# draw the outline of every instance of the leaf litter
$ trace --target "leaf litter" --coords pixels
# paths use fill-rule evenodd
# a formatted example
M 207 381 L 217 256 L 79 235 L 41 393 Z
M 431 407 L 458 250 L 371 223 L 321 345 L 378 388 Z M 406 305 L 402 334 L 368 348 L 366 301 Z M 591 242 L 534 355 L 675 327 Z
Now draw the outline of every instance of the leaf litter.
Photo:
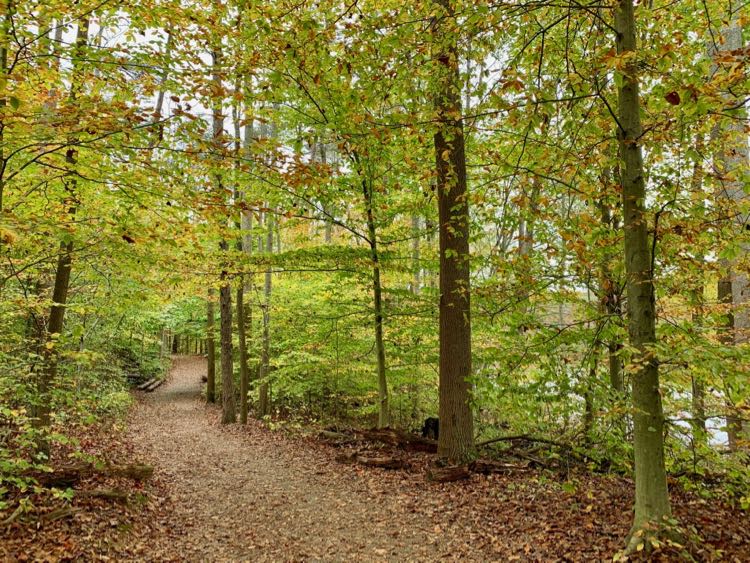
M 268 430 L 260 421 L 251 420 L 248 425 L 221 426 L 219 408 L 205 405 L 200 398 L 201 377 L 205 372 L 205 360 L 194 357 L 176 357 L 169 382 L 153 394 L 140 394 L 130 417 L 127 432 L 107 431 L 81 439 L 95 454 L 110 459 L 145 462 L 155 467 L 154 477 L 145 483 L 93 475 L 77 485 L 78 494 L 54 519 L 43 516 L 61 510 L 60 505 L 38 506 L 35 518 L 22 518 L 0 529 L 0 558 L 4 561 L 466 561 L 609 561 L 621 549 L 631 521 L 633 481 L 613 475 L 576 474 L 573 480 L 532 468 L 491 475 L 474 475 L 462 482 L 435 484 L 424 479 L 434 456 L 424 453 L 397 453 L 408 461 L 404 469 L 390 470 L 339 463 L 340 450 L 311 436 L 292 436 Z M 672 496 L 675 514 L 681 525 L 703 539 L 690 545 L 691 556 L 700 561 L 750 561 L 750 532 L 745 514 L 715 501 L 707 500 L 673 487 Z M 126 492 L 126 503 L 84 494 L 104 488 Z M 652 554 L 654 560 L 674 561 L 675 551 Z

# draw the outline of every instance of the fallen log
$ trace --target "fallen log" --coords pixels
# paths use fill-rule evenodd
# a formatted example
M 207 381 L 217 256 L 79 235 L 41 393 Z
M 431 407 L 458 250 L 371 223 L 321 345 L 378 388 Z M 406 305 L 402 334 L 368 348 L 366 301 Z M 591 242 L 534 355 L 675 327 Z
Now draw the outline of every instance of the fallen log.
M 532 436 L 523 434 L 523 435 L 504 436 L 491 439 L 476 444 L 476 448 L 480 448 L 500 442 L 521 442 L 542 444 L 559 448 L 564 451 L 571 457 L 585 463 L 591 463 L 598 467 L 602 467 L 603 463 L 608 465 L 608 460 L 599 460 L 582 451 L 570 444 L 545 438 Z M 525 458 L 544 467 L 546 465 L 536 458 L 527 457 Z
M 156 381 L 156 378 L 152 378 L 138 385 L 137 389 L 145 391 L 147 387 L 148 387 Z
M 152 392 L 156 390 L 159 386 L 161 386 L 164 381 L 165 380 L 159 379 L 158 379 L 144 389 L 147 392 Z
M 122 477 L 138 481 L 142 481 L 151 477 L 153 473 L 153 467 L 145 464 L 111 465 L 97 466 L 91 463 L 57 468 L 50 472 L 34 472 L 27 475 L 33 477 L 40 485 L 50 487 L 69 487 L 81 480 L 92 475 L 101 475 L 111 477 Z
M 454 466 L 439 467 L 435 466 L 430 468 L 427 472 L 426 477 L 428 481 L 439 483 L 450 482 L 468 479 L 471 475 L 471 471 L 468 465 L 452 465 Z
M 529 468 L 524 465 L 517 465 L 489 460 L 475 460 L 469 464 L 470 471 L 486 475 L 493 474 L 506 474 L 514 471 L 525 470 Z
M 418 451 L 432 453 L 437 452 L 437 441 L 433 440 L 401 430 L 389 428 L 376 429 L 372 429 L 359 431 L 359 433 L 366 440 L 379 442 L 395 446 L 408 451 Z
M 377 467 L 385 469 L 402 469 L 407 467 L 407 463 L 402 459 L 391 456 L 373 457 L 357 456 L 356 460 L 358 464 L 371 467 Z
M 80 491 L 76 491 L 76 495 L 80 497 L 84 497 L 103 498 L 108 500 L 112 500 L 126 504 L 128 503 L 129 498 L 128 493 L 119 489 L 94 489 L 96 490 Z
M 42 516 L 40 519 L 42 522 L 49 523 L 65 518 L 70 517 L 83 510 L 84 509 L 72 507 L 61 507 L 63 508 L 56 509 Z
M 408 467 L 408 463 L 403 459 L 393 456 L 370 456 L 362 455 L 358 452 L 348 452 L 335 456 L 336 462 L 347 464 L 356 464 L 371 467 L 376 467 L 386 469 L 403 469 Z

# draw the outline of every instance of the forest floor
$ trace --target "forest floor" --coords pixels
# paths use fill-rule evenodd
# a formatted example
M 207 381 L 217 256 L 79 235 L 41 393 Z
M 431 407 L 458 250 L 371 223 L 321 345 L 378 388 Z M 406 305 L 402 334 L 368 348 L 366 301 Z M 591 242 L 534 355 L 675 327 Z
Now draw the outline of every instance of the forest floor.
M 152 394 L 141 394 L 130 416 L 127 434 L 109 437 L 112 455 L 127 456 L 153 465 L 156 473 L 145 485 L 126 484 L 137 501 L 124 506 L 101 499 L 73 499 L 74 513 L 42 525 L 17 522 L 0 531 L 0 560 L 233 561 L 609 561 L 621 547 L 631 519 L 632 482 L 617 476 L 570 475 L 559 477 L 528 469 L 501 475 L 473 476 L 467 481 L 437 485 L 424 480 L 429 454 L 410 454 L 410 467 L 393 471 L 337 463 L 339 450 L 309 437 L 273 432 L 254 419 L 247 425 L 220 426 L 218 408 L 205 406 L 200 397 L 205 360 L 194 357 L 175 357 L 169 382 Z M 703 539 L 693 553 L 697 560 L 750 561 L 750 529 L 741 523 L 746 517 L 718 503 L 673 490 L 676 517 Z

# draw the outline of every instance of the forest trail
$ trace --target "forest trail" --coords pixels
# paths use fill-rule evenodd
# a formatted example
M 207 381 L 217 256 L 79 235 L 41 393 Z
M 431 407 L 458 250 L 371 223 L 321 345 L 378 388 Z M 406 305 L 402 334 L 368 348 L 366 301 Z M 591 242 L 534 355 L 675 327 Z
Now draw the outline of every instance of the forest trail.
M 349 561 L 407 561 L 457 557 L 467 537 L 454 537 L 426 514 L 436 514 L 429 501 L 418 509 L 404 496 L 382 490 L 382 482 L 361 471 L 342 471 L 342 465 L 331 465 L 330 457 L 313 448 L 301 448 L 295 441 L 267 430 L 254 420 L 245 427 L 238 425 L 223 427 L 218 423 L 218 409 L 205 406 L 201 399 L 201 377 L 207 369 L 203 358 L 179 356 L 174 359 L 169 381 L 154 393 L 144 396 L 133 412 L 130 426 L 132 438 L 144 459 L 156 467 L 155 475 L 166 487 L 173 510 L 168 520 L 174 536 L 171 551 L 181 561 L 298 561 L 302 560 Z

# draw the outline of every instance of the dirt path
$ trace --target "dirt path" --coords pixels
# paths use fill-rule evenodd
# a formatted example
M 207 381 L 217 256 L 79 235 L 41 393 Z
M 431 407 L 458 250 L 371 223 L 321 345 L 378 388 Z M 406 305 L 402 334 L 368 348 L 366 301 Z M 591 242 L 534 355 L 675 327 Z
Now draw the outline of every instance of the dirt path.
M 126 435 L 116 427 L 80 436 L 88 454 L 121 462 L 144 461 L 156 466 L 156 474 L 145 485 L 101 476 L 82 481 L 70 507 L 47 501 L 39 515 L 72 508 L 65 517 L 44 523 L 44 518 L 19 521 L 0 530 L 0 561 L 124 561 L 151 562 L 320 561 L 534 561 L 609 561 L 622 546 L 632 518 L 633 481 L 617 475 L 596 475 L 574 467 L 541 470 L 522 465 L 510 457 L 514 469 L 490 476 L 473 475 L 460 483 L 433 484 L 425 481 L 425 470 L 434 460 L 427 454 L 409 453 L 407 470 L 389 471 L 335 462 L 338 449 L 315 440 L 272 432 L 256 421 L 248 425 L 219 425 L 219 408 L 205 406 L 199 395 L 206 362 L 199 358 L 176 357 L 170 381 L 154 394 L 140 394 Z M 695 561 L 747 561 L 750 532 L 745 514 L 732 507 L 673 487 L 672 498 L 676 520 L 703 539 L 690 547 Z M 129 492 L 127 506 L 104 498 L 86 496 L 86 492 L 115 488 Z M 678 561 L 673 549 L 652 561 Z
M 144 397 L 133 414 L 130 432 L 143 457 L 155 465 L 157 475 L 169 492 L 169 505 L 175 509 L 168 519 L 174 538 L 173 552 L 185 561 L 276 561 L 323 560 L 328 561 L 429 560 L 450 557 L 454 542 L 463 543 L 467 538 L 453 538 L 430 518 L 424 520 L 425 511 L 434 515 L 436 507 L 415 507 L 413 498 L 385 493 L 380 471 L 374 480 L 365 472 L 331 464 L 330 455 L 313 448 L 303 448 L 295 441 L 269 432 L 254 422 L 244 428 L 237 425 L 223 427 L 218 424 L 218 410 L 204 405 L 200 399 L 201 377 L 205 372 L 205 360 L 192 357 L 177 357 L 168 383 L 154 393 Z

